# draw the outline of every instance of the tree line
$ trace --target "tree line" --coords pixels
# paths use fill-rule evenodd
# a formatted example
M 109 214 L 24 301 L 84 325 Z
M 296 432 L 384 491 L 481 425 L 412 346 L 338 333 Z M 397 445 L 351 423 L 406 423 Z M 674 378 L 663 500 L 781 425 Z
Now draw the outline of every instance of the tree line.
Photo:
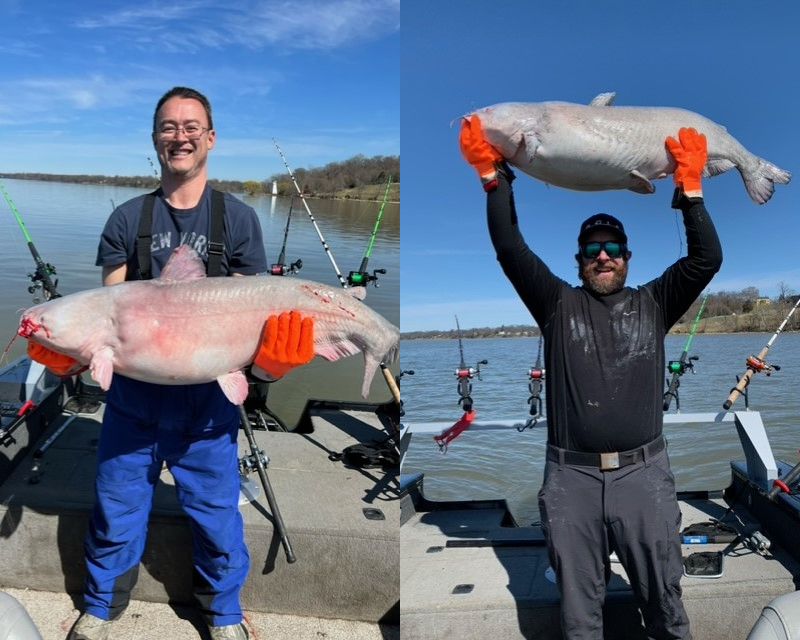
M 315 197 L 349 197 L 359 199 L 377 199 L 376 192 L 382 199 L 390 178 L 392 183 L 388 199 L 392 201 L 399 201 L 400 163 L 400 156 L 376 156 L 369 158 L 361 154 L 340 162 L 332 162 L 320 168 L 300 168 L 293 171 L 297 185 L 304 195 Z M 276 183 L 278 195 L 287 196 L 295 194 L 297 190 L 288 173 L 276 173 L 260 183 L 253 181 L 246 183 L 246 192 L 256 194 L 272 194 L 272 184 Z
M 504 337 L 523 337 L 538 336 L 540 332 L 538 328 L 532 325 L 502 325 L 498 327 L 482 327 L 457 330 L 458 329 L 403 332 L 401 335 L 403 339 L 418 339 L 422 338 L 431 339 L 457 339 L 460 337 L 466 339 Z
M 700 333 L 766 332 L 775 331 L 798 300 L 799 296 L 782 281 L 778 286 L 778 295 L 773 298 L 762 297 L 756 287 L 747 287 L 739 291 L 723 291 L 709 294 L 706 300 L 706 305 L 700 317 L 696 331 Z M 675 333 L 688 333 L 702 305 L 702 296 L 696 300 L 674 328 Z M 800 318 L 793 315 L 785 327 L 784 331 L 794 331 L 800 329 Z
M 778 286 L 778 294 L 775 298 L 762 297 L 757 287 L 747 287 L 739 291 L 723 291 L 708 294 L 696 331 L 699 333 L 710 332 L 771 332 L 777 328 L 798 300 L 799 296 L 782 281 Z M 498 327 L 484 327 L 468 329 L 460 329 L 460 338 L 473 338 L 539 336 L 538 327 L 532 325 L 502 325 Z M 436 330 L 405 332 L 401 333 L 402 339 L 458 339 L 459 332 L 454 328 L 447 330 Z M 687 333 L 694 321 L 703 302 L 702 295 L 690 307 L 672 330 L 677 333 Z M 783 330 L 791 331 L 800 329 L 800 315 L 794 314 Z
M 319 168 L 299 168 L 293 171 L 299 187 L 305 196 L 324 198 L 349 198 L 382 201 L 390 175 L 392 182 L 388 197 L 388 201 L 399 202 L 400 156 L 376 156 L 368 158 L 360 154 L 340 162 L 332 162 Z M 87 184 L 96 184 L 151 189 L 158 188 L 159 179 L 156 175 L 144 176 L 109 176 L 89 174 L 52 174 L 25 172 L 21 173 L 2 173 L 3 178 Z M 209 183 L 215 188 L 223 191 L 253 195 L 271 194 L 273 182 L 277 183 L 278 195 L 289 196 L 296 193 L 296 189 L 287 173 L 277 173 L 261 181 L 245 181 L 209 179 Z
M 758 287 L 747 287 L 739 291 L 722 291 L 715 293 L 709 293 L 702 316 L 711 317 L 751 313 L 759 307 L 767 307 L 771 305 L 793 304 L 798 299 L 793 290 L 785 283 L 778 283 L 778 295 L 772 299 L 760 295 Z M 702 297 L 699 297 L 680 321 L 684 322 L 691 320 L 696 316 L 702 302 Z

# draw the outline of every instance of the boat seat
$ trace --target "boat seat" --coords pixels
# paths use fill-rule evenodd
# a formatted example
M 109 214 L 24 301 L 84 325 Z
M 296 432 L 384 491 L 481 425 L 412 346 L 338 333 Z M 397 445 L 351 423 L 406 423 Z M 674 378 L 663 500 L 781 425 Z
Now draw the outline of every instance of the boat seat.
M 764 607 L 761 614 L 747 637 L 747 640 L 800 640 L 800 591 L 795 591 L 777 597 Z
M 22 604 L 9 594 L 0 591 L 0 640 L 42 640 L 42 637 Z

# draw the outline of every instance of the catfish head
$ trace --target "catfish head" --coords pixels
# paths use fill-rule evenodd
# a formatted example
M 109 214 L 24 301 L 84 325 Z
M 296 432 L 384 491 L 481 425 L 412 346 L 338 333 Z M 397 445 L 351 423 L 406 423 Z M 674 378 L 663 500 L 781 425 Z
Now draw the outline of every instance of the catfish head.
M 81 292 L 42 303 L 23 312 L 18 329 L 17 334 L 58 353 L 68 355 L 84 363 L 89 362 L 98 340 L 107 337 L 113 321 L 108 307 L 112 305 L 104 289 Z

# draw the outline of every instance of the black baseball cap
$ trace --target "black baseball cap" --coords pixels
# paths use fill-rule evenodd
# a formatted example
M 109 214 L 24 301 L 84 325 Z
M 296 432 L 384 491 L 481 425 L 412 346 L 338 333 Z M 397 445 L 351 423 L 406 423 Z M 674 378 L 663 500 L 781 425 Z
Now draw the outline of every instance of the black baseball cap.
M 622 242 L 627 244 L 628 239 L 622 223 L 616 218 L 606 213 L 598 213 L 588 218 L 582 223 L 577 243 L 582 244 L 587 234 L 596 229 L 605 229 L 615 232 L 620 238 Z

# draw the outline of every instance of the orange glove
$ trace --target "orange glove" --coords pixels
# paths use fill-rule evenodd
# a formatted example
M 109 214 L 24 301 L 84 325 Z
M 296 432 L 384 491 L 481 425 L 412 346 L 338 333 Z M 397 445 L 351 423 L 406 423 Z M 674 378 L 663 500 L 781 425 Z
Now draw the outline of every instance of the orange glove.
M 262 333 L 261 342 L 253 364 L 267 374 L 273 380 L 281 377 L 290 370 L 295 367 L 309 362 L 314 357 L 314 320 L 310 317 L 303 318 L 298 310 L 269 316 Z
M 477 171 L 485 191 L 492 191 L 497 185 L 497 176 L 496 163 L 503 161 L 503 156 L 485 140 L 479 116 L 475 115 L 463 118 L 460 132 L 459 141 L 462 154 L 468 163 L 474 167 Z
M 681 128 L 678 133 L 679 141 L 671 137 L 667 137 L 665 142 L 668 150 L 674 158 L 677 164 L 673 177 L 676 185 L 681 189 L 687 197 L 702 197 L 701 175 L 707 159 L 707 143 L 705 134 L 699 134 L 694 128 Z
M 68 377 L 86 369 L 86 365 L 81 365 L 78 361 L 70 357 L 51 350 L 44 346 L 29 340 L 28 343 L 28 354 L 31 359 L 44 365 L 52 372 L 61 377 Z

